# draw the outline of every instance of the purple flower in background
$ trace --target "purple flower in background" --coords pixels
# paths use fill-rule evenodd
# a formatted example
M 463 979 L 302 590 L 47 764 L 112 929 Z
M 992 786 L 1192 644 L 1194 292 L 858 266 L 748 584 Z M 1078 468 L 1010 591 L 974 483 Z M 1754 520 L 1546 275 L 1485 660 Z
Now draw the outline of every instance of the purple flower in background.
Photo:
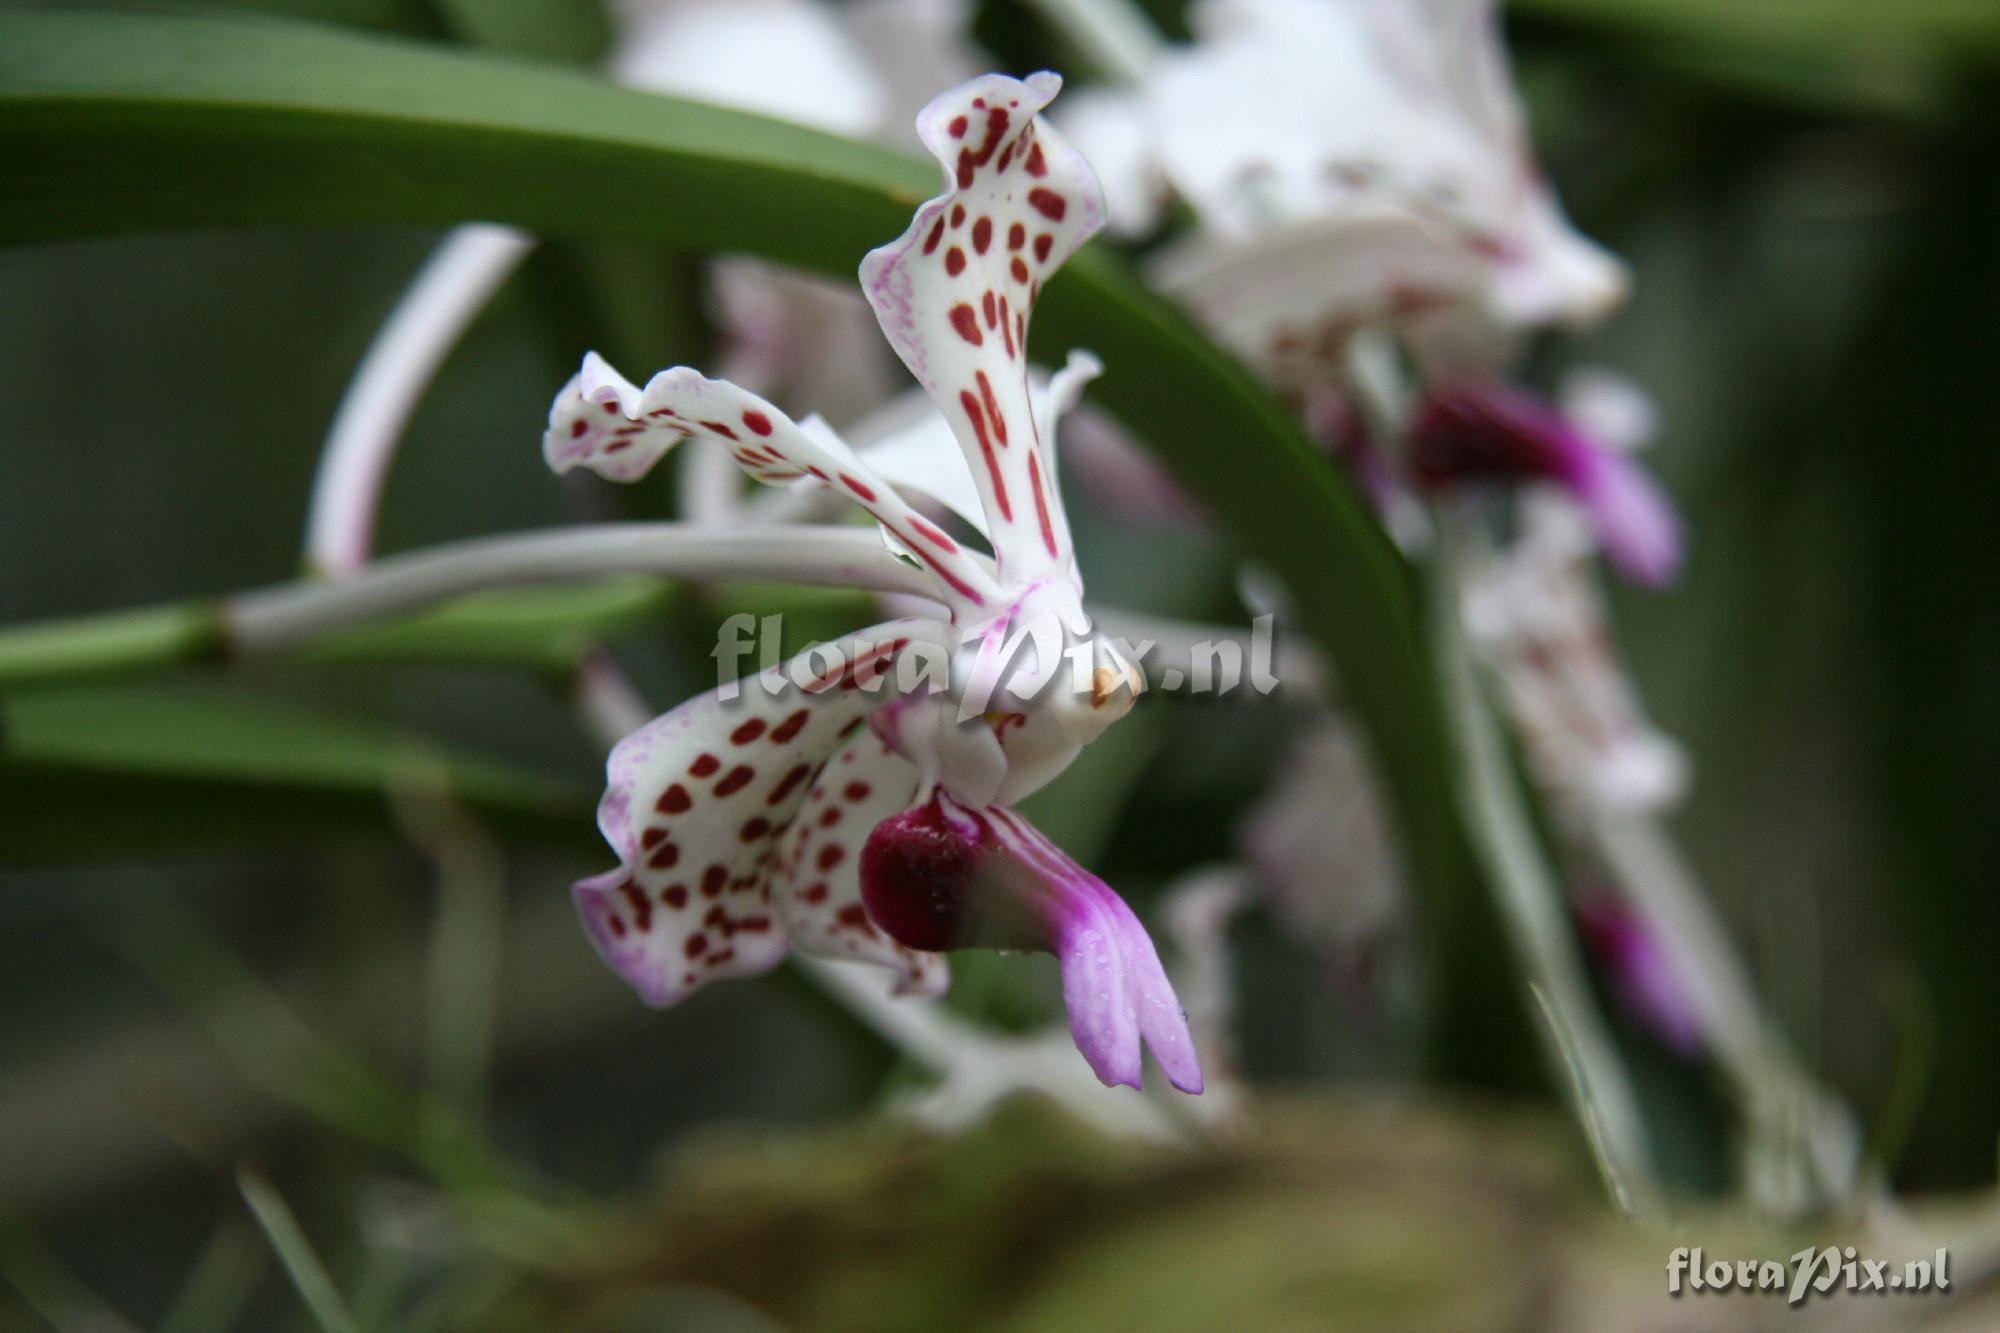
M 1565 489 L 1588 515 L 1598 541 L 1614 564 L 1631 579 L 1650 585 L 1666 584 L 1678 570 L 1682 544 L 1680 521 L 1659 486 L 1628 457 L 1595 441 L 1551 404 L 1523 390 L 1494 381 L 1462 380 L 1434 387 L 1419 401 L 1408 432 L 1408 469 L 1422 486 L 1435 491 L 1475 482 L 1547 481 Z
M 1658 937 L 1640 915 L 1625 902 L 1607 893 L 1593 892 L 1581 896 L 1571 909 L 1586 949 L 1619 1000 L 1635 1018 L 1671 1050 L 1687 1059 L 1700 1055 L 1705 1045 L 1701 1022 Z

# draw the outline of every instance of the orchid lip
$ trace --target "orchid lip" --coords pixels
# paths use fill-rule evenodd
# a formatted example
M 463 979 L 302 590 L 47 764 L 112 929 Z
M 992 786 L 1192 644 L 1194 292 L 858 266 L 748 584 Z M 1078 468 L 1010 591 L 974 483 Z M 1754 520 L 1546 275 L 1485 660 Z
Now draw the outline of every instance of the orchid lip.
M 1176 1089 L 1195 1094 L 1203 1088 L 1198 1056 L 1182 1009 L 1143 925 L 1118 895 L 1003 805 L 972 809 L 940 789 L 928 801 L 877 825 L 864 848 L 861 868 L 863 901 L 875 925 L 910 947 L 933 951 L 973 948 L 1035 950 L 1055 954 L 1062 969 L 1064 996 L 1076 1045 L 1103 1083 L 1140 1087 L 1143 1048 L 1149 1048 Z

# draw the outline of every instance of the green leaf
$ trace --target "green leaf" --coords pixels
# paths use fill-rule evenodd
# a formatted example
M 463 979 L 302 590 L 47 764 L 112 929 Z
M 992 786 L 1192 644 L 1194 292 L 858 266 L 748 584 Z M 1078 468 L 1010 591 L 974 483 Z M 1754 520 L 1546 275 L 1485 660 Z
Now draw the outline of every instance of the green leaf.
M 1955 69 L 1982 59 L 1989 67 L 2000 52 L 2000 6 L 1981 0 L 1777 0 L 1519 0 L 1521 12 L 1557 19 L 1626 41 L 1632 54 L 1653 65 L 1678 68 L 1786 103 L 1814 110 L 1933 118 L 1951 111 Z
M 0 240 L 31 241 L 171 226 L 502 221 L 557 235 L 636 238 L 690 251 L 737 250 L 834 274 L 851 274 L 865 250 L 900 234 L 913 207 L 937 188 L 937 170 L 886 151 L 749 115 L 619 89 L 586 76 L 303 26 L 156 15 L 0 13 Z M 1494 1080 L 1518 1080 L 1525 1023 L 1523 992 L 1504 978 L 1496 927 L 1455 816 L 1436 688 L 1410 573 L 1355 495 L 1316 452 L 1289 413 L 1099 248 L 1075 259 L 1049 290 L 1035 326 L 1042 360 L 1057 360 L 1064 346 L 1090 346 L 1111 369 L 1092 393 L 1153 447 L 1247 553 L 1283 577 L 1304 626 L 1331 652 L 1350 704 L 1371 732 L 1426 898 L 1443 1017 L 1465 1026 L 1446 1043 Z
M 399 790 L 438 791 L 490 815 L 501 830 L 586 842 L 592 837 L 587 794 L 497 760 L 448 752 L 438 745 L 364 723 L 320 716 L 236 697 L 139 689 L 91 689 L 40 694 L 0 704 L 0 832 L 0 864 L 13 866 L 111 857 L 167 847 L 282 840 L 307 832 L 384 823 L 390 798 Z
M 558 586 L 531 586 L 478 593 L 409 619 L 346 630 L 300 653 L 306 659 L 336 662 L 410 661 L 497 667 L 523 667 L 556 674 L 571 669 L 586 651 L 660 617 L 680 593 L 676 585 L 647 577 L 637 576 Z
M 594 0 L 467 0 L 431 0 L 446 28 L 462 42 L 497 52 L 576 63 L 598 60 L 610 44 L 611 32 L 602 6 Z
M 607 639 L 614 639 L 661 615 L 678 593 L 672 584 L 640 575 L 557 586 L 532 586 L 481 592 L 419 615 L 335 633 L 299 653 L 305 659 L 330 662 L 421 662 L 535 670 L 555 674 L 571 669 L 586 650 Z M 227 630 L 213 607 L 198 602 L 0 628 L 0 689 L 15 691 L 178 663 L 218 662 L 228 657 Z

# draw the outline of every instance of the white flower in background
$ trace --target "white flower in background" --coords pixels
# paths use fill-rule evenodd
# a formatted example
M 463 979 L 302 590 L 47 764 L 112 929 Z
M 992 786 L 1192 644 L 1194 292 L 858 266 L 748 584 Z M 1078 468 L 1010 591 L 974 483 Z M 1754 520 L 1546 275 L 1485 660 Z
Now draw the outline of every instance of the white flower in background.
M 1351 724 L 1327 714 L 1295 741 L 1276 780 L 1251 812 L 1242 831 L 1242 844 L 1264 900 L 1289 933 L 1339 967 L 1364 958 L 1399 929 L 1405 909 L 1405 893 L 1393 828 L 1364 746 Z
M 1520 532 L 1509 544 L 1472 558 L 1467 571 L 1464 612 L 1473 643 L 1498 680 L 1502 703 L 1520 733 L 1537 779 L 1574 813 L 1656 811 L 1677 799 L 1687 784 L 1687 764 L 1679 746 L 1650 725 L 1607 633 L 1605 608 L 1592 561 L 1594 546 L 1590 530 L 1573 504 L 1557 493 L 1523 495 L 1519 503 Z
M 1302 392 L 1337 377 L 1346 343 L 1360 327 L 1389 324 L 1430 364 L 1445 368 L 1492 367 L 1505 358 L 1514 332 L 1552 324 L 1587 324 L 1619 304 L 1627 285 L 1622 265 L 1571 227 L 1535 164 L 1500 38 L 1496 0 L 1204 0 L 1190 11 L 1196 44 L 1165 51 L 1136 88 L 1078 98 L 1063 122 L 1105 176 L 1113 221 L 1131 232 L 1150 227 L 1164 202 L 1177 196 L 1194 210 L 1196 229 L 1167 247 L 1151 274 L 1233 350 L 1287 391 Z
M 744 110 L 854 138 L 918 147 L 910 126 L 938 87 L 964 83 L 982 63 L 966 35 L 970 14 L 965 0 L 863 0 L 837 5 L 821 0 L 621 0 L 615 75 L 636 87 Z M 752 259 L 721 256 L 710 268 L 710 307 L 722 336 L 721 374 L 753 391 L 808 403 L 835 424 L 849 424 L 899 390 L 900 380 L 878 337 L 874 315 L 852 286 Z
M 1196 1093 L 1203 1083 L 1186 1019 L 1145 929 L 1123 901 L 1010 808 L 1061 773 L 1085 745 L 1130 708 L 1141 678 L 1089 621 L 1053 466 L 1053 404 L 1073 395 L 1082 376 L 1056 377 L 1045 418 L 1031 395 L 1026 353 L 1029 316 L 1043 283 L 1102 222 L 1102 204 L 1087 162 L 1036 118 L 1061 85 L 1044 73 L 1025 81 L 986 75 L 934 100 L 919 117 L 920 136 L 946 169 L 947 191 L 920 208 L 905 236 L 864 259 L 861 284 L 888 340 L 949 424 L 953 439 L 922 472 L 959 474 L 919 489 L 975 508 L 995 554 L 989 561 L 911 508 L 892 481 L 815 417 L 798 422 L 747 390 L 681 366 L 636 387 L 593 355 L 557 398 L 543 444 L 550 465 L 633 481 L 686 439 L 720 448 L 757 481 L 823 487 L 860 506 L 931 577 L 934 614 L 875 627 L 682 705 L 629 736 L 613 750 L 598 822 L 621 864 L 574 887 L 582 917 L 603 957 L 651 1004 L 671 1004 L 708 981 L 769 969 L 790 950 L 877 963 L 898 972 L 906 989 L 936 991 L 945 977 L 935 952 L 958 948 L 1043 949 L 1058 956 L 1074 1041 L 1102 1082 L 1139 1085 L 1142 1047 L 1150 1048 L 1175 1087 Z M 929 648 L 949 657 L 946 688 L 902 669 Z

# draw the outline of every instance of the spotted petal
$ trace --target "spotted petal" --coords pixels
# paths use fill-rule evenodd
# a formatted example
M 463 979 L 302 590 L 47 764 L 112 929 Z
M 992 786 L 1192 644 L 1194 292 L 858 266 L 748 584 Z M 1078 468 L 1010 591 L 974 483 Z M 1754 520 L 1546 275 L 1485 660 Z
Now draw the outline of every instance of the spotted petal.
M 862 507 L 930 569 L 947 604 L 958 610 L 979 611 L 999 601 L 993 580 L 967 550 L 908 505 L 816 418 L 800 424 L 764 399 L 726 381 L 708 379 L 689 366 L 658 372 L 642 392 L 593 352 L 555 401 L 544 441 L 545 459 L 559 474 L 580 466 L 616 481 L 635 481 L 681 440 L 699 438 L 722 445 L 745 471 L 760 481 L 783 484 L 807 475 Z
M 586 926 L 601 955 L 653 1006 L 672 1004 L 708 980 L 759 973 L 782 959 L 788 946 L 769 895 L 768 874 L 779 844 L 825 760 L 871 712 L 894 696 L 896 661 L 915 644 L 943 645 L 948 631 L 936 622 L 894 620 L 807 652 L 793 662 L 691 700 L 630 735 L 613 750 L 598 816 L 600 829 L 621 859 L 617 869 L 578 883 L 573 893 Z
M 977 483 L 956 448 L 953 429 L 925 395 L 914 390 L 853 427 L 853 436 L 863 442 L 857 452 L 869 467 L 906 495 L 922 495 L 950 510 L 983 535 L 989 535 Z M 1030 393 L 1046 458 L 1053 464 L 1057 422 L 1078 405 L 1088 383 L 1102 373 L 1102 363 L 1089 352 L 1073 351 L 1062 369 L 1047 377 L 1031 372 Z M 1046 474 L 1051 500 L 1061 508 L 1059 470 L 1052 465 Z
M 1067 523 L 1055 493 L 1041 427 L 1029 401 L 1025 342 L 1032 308 L 1046 279 L 1103 223 L 1103 204 L 1096 181 L 1084 159 L 1037 115 L 1060 90 L 1060 77 L 1045 71 L 1021 82 L 998 74 L 981 77 L 935 99 L 918 118 L 919 135 L 945 168 L 946 190 L 920 208 L 904 237 L 867 255 L 860 269 L 864 290 L 891 344 L 950 423 L 977 487 L 1005 582 L 1020 585 L 1053 573 L 1075 578 Z
M 875 825 L 907 808 L 915 798 L 918 782 L 917 769 L 895 752 L 869 727 L 849 738 L 808 787 L 804 804 L 783 840 L 771 879 L 772 898 L 796 949 L 816 956 L 867 961 L 898 971 L 898 992 L 941 995 L 949 980 L 948 965 L 939 954 L 909 948 L 878 929 L 865 913 L 860 886 L 860 853 Z

